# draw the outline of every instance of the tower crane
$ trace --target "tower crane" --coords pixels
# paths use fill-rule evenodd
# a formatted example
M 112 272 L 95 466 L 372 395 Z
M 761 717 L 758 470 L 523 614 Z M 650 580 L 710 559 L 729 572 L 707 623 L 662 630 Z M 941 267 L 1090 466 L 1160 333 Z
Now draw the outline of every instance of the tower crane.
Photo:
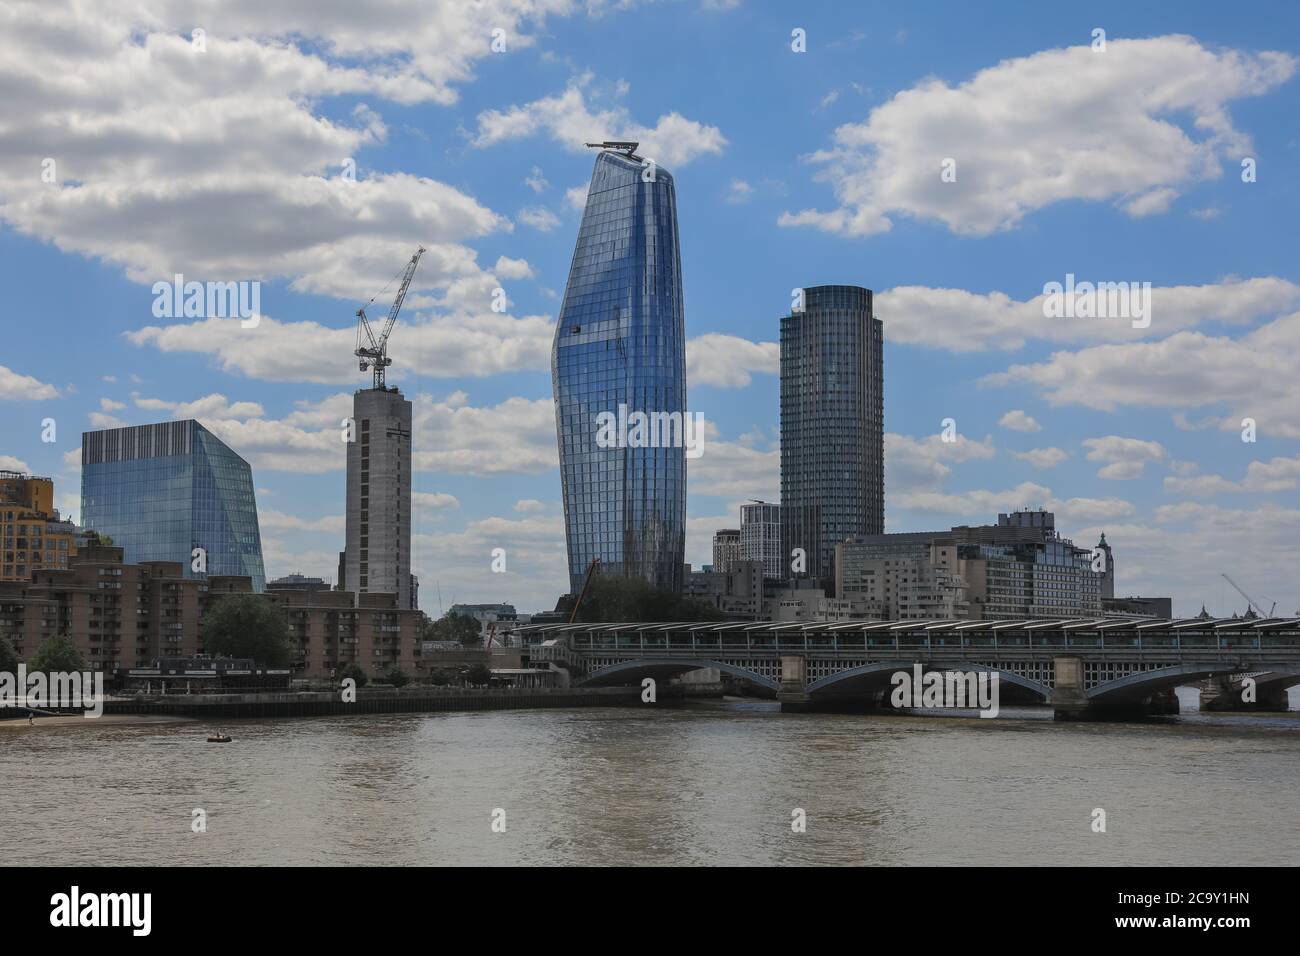
M 1234 581 L 1225 573 L 1220 575 L 1248 601 L 1248 605 L 1254 608 L 1261 618 L 1271 619 L 1276 608 L 1276 602 L 1274 602 L 1268 614 L 1264 613 L 1261 606 L 1255 601 Z
M 387 343 L 421 256 L 427 250 L 420 246 L 405 267 L 400 284 L 380 334 L 376 337 L 364 309 L 374 302 L 382 290 L 369 300 L 366 305 L 357 310 L 358 322 L 355 354 L 359 359 L 359 368 L 362 372 L 373 366 L 373 388 L 380 391 L 385 388 L 385 368 L 393 363 L 387 352 Z

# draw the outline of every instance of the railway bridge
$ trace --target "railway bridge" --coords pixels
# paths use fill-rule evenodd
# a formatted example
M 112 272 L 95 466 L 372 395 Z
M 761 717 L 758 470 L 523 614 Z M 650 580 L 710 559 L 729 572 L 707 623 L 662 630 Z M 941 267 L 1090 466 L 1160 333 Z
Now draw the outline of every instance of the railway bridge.
M 529 625 L 516 630 L 535 662 L 550 662 L 565 667 L 580 686 L 608 686 L 638 683 L 645 678 L 666 679 L 698 668 L 713 668 L 773 693 L 786 711 L 878 707 L 888 696 L 893 674 L 920 666 L 924 671 L 996 673 L 1001 694 L 1051 705 L 1057 719 L 1088 719 L 1177 710 L 1173 688 L 1209 679 L 1228 698 L 1240 691 L 1243 675 L 1255 675 L 1263 694 L 1257 705 L 1286 708 L 1286 687 L 1300 683 L 1300 618 L 1277 619 L 1180 620 L 1110 619 L 871 621 L 796 623 L 715 622 Z

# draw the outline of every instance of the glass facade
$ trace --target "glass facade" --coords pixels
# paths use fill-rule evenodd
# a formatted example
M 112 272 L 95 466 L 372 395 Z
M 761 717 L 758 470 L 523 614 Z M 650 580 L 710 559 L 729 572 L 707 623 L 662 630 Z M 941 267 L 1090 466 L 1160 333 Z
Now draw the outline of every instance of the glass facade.
M 265 578 L 253 483 L 249 464 L 196 421 L 189 420 L 82 433 L 82 527 L 112 537 L 114 545 L 124 548 L 124 562 L 180 561 L 188 578 L 203 578 L 191 569 L 195 547 L 205 548 L 208 575 L 238 575 L 251 577 L 255 591 L 264 591 Z
M 873 315 L 871 290 L 853 286 L 822 286 L 803 289 L 803 309 L 780 319 L 781 510 L 783 559 L 788 561 L 794 548 L 806 551 L 807 575 L 833 587 L 835 545 L 853 536 L 883 533 L 883 386 L 882 325 Z
M 600 558 L 600 573 L 639 577 L 659 588 L 681 591 L 685 539 L 686 461 L 683 447 L 603 447 L 597 443 L 600 413 L 686 413 L 684 323 L 674 181 L 670 173 L 607 150 L 597 157 L 556 331 L 552 362 L 570 585 L 575 594 L 592 559 Z

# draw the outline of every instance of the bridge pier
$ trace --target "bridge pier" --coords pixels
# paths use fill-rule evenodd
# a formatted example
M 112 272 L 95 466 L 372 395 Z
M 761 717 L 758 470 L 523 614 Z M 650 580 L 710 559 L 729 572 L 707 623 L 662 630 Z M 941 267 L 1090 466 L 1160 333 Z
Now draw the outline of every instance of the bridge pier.
M 1075 656 L 1059 656 L 1054 658 L 1054 685 L 1051 700 L 1054 719 L 1059 721 L 1088 719 L 1089 710 L 1084 679 L 1084 666 L 1082 658 Z
M 1208 678 L 1202 685 L 1200 696 L 1201 711 L 1273 711 L 1286 712 L 1290 705 L 1288 689 L 1276 682 L 1257 684 L 1254 692 L 1255 700 L 1248 702 L 1244 700 L 1244 685 L 1242 679 L 1234 679 L 1230 674 Z
M 809 710 L 811 698 L 806 688 L 806 659 L 799 655 L 782 655 L 781 660 L 781 679 L 777 699 L 780 703 L 782 712 L 800 712 Z

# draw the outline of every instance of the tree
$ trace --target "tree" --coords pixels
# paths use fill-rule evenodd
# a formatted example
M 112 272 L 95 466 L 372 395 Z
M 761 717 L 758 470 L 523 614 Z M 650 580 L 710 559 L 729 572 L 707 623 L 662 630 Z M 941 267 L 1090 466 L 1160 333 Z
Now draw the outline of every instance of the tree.
M 584 623 L 607 622 L 641 622 L 717 621 L 726 619 L 726 615 L 712 605 L 657 589 L 640 578 L 596 575 L 590 582 L 578 611 L 577 620 Z
M 430 683 L 435 686 L 446 686 L 454 682 L 454 675 L 444 668 L 438 668 L 431 671 L 429 678 Z
M 409 676 L 399 667 L 395 665 L 385 673 L 385 680 L 394 687 L 400 688 L 406 685 L 410 680 Z
M 465 677 L 467 683 L 473 686 L 484 686 L 489 684 L 491 679 L 491 671 L 487 666 L 481 663 L 476 663 L 467 670 Z
M 207 654 L 251 659 L 263 667 L 287 667 L 292 660 L 295 649 L 290 640 L 285 612 L 263 596 L 249 593 L 226 594 L 208 608 L 202 620 L 202 638 Z
M 72 639 L 65 632 L 44 641 L 39 647 L 29 663 L 30 670 L 44 673 L 63 672 L 67 673 L 86 670 L 86 665 L 80 650 Z
M 469 615 L 449 612 L 441 618 L 430 623 L 426 630 L 426 639 L 459 643 L 463 646 L 477 646 L 482 643 L 481 630 L 478 620 Z
M 353 662 L 346 665 L 337 671 L 336 679 L 340 684 L 345 680 L 351 678 L 355 683 L 358 688 L 363 687 L 368 683 L 369 679 L 365 672 L 357 663 Z
M 15 650 L 10 642 L 4 638 L 0 638 L 0 673 L 5 673 L 16 674 L 19 661 Z

